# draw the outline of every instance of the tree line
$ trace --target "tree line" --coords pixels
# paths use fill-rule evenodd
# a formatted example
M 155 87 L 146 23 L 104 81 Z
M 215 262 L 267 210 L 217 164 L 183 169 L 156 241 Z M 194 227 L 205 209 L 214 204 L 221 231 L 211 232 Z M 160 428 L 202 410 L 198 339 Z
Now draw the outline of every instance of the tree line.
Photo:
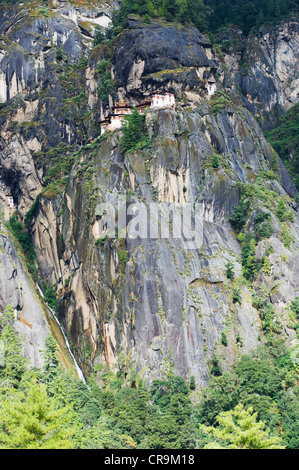
M 171 22 L 175 21 L 184 24 L 192 24 L 202 32 L 210 32 L 214 33 L 223 27 L 232 24 L 242 29 L 245 34 L 249 34 L 252 29 L 266 23 L 271 23 L 276 21 L 293 11 L 297 11 L 299 4 L 298 0 L 246 0 L 242 3 L 237 0 L 129 0 L 124 0 L 119 11 L 115 14 L 114 23 L 117 33 L 126 26 L 126 19 L 129 14 L 137 14 L 143 17 L 146 22 L 150 22 L 152 18 L 159 17 Z
M 186 449 L 211 448 L 299 448 L 298 428 L 299 420 L 298 366 L 291 361 L 290 354 L 281 341 L 273 337 L 256 351 L 242 357 L 239 363 L 229 372 L 223 372 L 216 357 L 210 363 L 211 380 L 208 386 L 202 390 L 198 390 L 193 376 L 186 380 L 174 374 L 171 356 L 165 359 L 165 373 L 163 379 L 153 381 L 150 387 L 146 386 L 141 373 L 137 373 L 133 364 L 128 371 L 124 355 L 120 354 L 115 373 L 105 366 L 97 366 L 85 384 L 61 367 L 58 359 L 56 342 L 52 336 L 48 336 L 43 354 L 44 364 L 41 369 L 30 367 L 22 353 L 22 338 L 15 331 L 14 324 L 16 320 L 14 311 L 9 304 L 0 316 L 0 343 L 3 357 L 0 363 L 0 449 L 62 449 L 66 448 L 83 449 Z

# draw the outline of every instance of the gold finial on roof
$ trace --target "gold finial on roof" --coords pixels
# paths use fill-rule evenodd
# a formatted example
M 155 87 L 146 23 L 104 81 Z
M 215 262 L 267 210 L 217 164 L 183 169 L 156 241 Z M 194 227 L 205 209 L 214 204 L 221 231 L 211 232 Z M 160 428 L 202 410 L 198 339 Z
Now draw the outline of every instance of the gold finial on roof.
M 119 106 L 128 106 L 128 103 L 123 99 L 122 99 L 116 104 Z

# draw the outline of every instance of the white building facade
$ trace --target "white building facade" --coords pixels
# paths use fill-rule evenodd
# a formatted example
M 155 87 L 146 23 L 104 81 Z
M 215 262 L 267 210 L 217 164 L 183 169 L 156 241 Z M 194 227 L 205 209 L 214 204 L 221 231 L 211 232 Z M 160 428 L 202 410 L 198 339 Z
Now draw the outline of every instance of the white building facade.
M 171 107 L 175 105 L 175 97 L 173 93 L 167 92 L 156 92 L 151 95 L 151 108 L 155 108 L 156 107 L 160 108 L 167 107 Z

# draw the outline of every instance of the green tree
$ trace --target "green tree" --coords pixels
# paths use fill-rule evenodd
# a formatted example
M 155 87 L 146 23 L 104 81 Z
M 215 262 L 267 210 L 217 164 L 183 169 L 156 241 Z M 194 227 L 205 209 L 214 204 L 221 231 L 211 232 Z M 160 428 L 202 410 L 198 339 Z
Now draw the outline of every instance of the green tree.
M 295 314 L 297 319 L 299 320 L 299 296 L 297 296 L 291 303 L 291 308 L 292 310 Z
M 233 269 L 234 267 L 233 263 L 230 261 L 224 266 L 227 268 L 226 273 L 226 277 L 229 279 L 233 280 L 235 276 L 234 273 Z
M 8 325 L 8 324 L 12 326 L 14 324 L 15 320 L 15 314 L 14 310 L 10 304 L 8 304 L 4 309 L 0 317 L 0 328 L 3 328 Z
M 276 214 L 279 220 L 282 222 L 286 221 L 287 217 L 287 208 L 286 204 L 282 198 L 280 198 L 278 204 L 277 211 L 276 209 Z
M 239 205 L 235 208 L 229 219 L 230 222 L 235 230 L 239 233 L 243 227 L 245 225 L 250 208 L 250 200 L 246 200 L 248 201 L 241 201 Z
M 7 380 L 16 386 L 21 379 L 26 369 L 26 362 L 23 355 L 23 339 L 14 331 L 13 327 L 15 320 L 15 316 L 14 311 L 11 305 L 7 305 L 4 310 L 0 318 L 0 325 L 1 331 L 0 338 L 4 345 L 4 366 L 0 374 Z
M 228 344 L 227 337 L 225 333 L 223 332 L 221 332 L 221 342 L 223 346 L 224 344 L 225 348 Z
M 257 413 L 253 413 L 253 408 L 244 409 L 243 405 L 239 404 L 232 410 L 226 412 L 220 413 L 218 417 L 219 427 L 208 427 L 200 424 L 200 429 L 208 434 L 212 435 L 217 440 L 206 445 L 205 448 L 252 449 L 284 449 L 285 447 L 281 445 L 281 438 L 270 436 L 268 429 L 265 429 L 265 424 L 261 421 L 257 422 Z
M 76 437 L 76 447 L 82 449 L 121 449 L 125 447 L 125 442 L 123 442 L 123 435 L 121 435 L 115 427 L 113 420 L 106 416 L 104 416 L 99 418 L 93 426 L 80 430 Z
M 56 342 L 52 335 L 50 335 L 45 339 L 45 344 L 46 348 L 43 352 L 44 364 L 44 369 L 49 375 L 53 369 L 55 369 L 58 367 L 59 363 L 58 357 L 57 350 L 58 347 Z
M 121 141 L 121 146 L 122 150 L 126 152 L 137 149 L 141 149 L 146 146 L 151 142 L 144 132 L 144 128 L 143 126 L 144 120 L 144 116 L 138 112 L 137 108 L 134 106 L 132 114 L 125 115 L 123 129 L 123 135 Z
M 211 425 L 216 425 L 217 421 L 217 417 L 221 412 L 230 410 L 238 404 L 240 391 L 240 378 L 233 372 L 226 372 L 222 374 L 224 375 L 211 377 L 209 384 L 202 392 L 203 396 L 198 409 L 199 420 L 202 424 Z
M 253 238 L 251 234 L 248 234 L 248 237 L 245 237 L 245 242 L 242 248 L 242 260 L 243 272 L 243 276 L 247 279 L 253 280 L 255 277 L 257 273 L 256 264 L 257 264 L 255 256 L 256 242 L 254 238 Z
M 57 407 L 57 403 L 55 399 L 47 396 L 45 385 L 31 381 L 24 390 L 7 389 L 7 392 L 0 397 L 0 448 L 15 449 L 62 449 L 73 448 L 72 436 L 76 433 L 78 426 L 72 424 L 74 414 L 70 406 L 66 407 Z
M 190 390 L 194 390 L 196 389 L 196 385 L 195 378 L 194 376 L 191 376 L 189 386 Z
M 219 159 L 217 155 L 214 155 L 212 159 L 212 167 L 216 169 L 219 168 Z

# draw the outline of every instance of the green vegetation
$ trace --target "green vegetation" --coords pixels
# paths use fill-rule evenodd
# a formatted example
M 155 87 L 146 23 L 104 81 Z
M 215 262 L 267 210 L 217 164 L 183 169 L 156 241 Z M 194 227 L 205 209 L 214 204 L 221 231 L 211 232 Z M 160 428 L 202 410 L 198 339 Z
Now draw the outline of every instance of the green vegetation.
M 121 147 L 124 152 L 128 152 L 136 150 L 141 150 L 151 145 L 151 141 L 147 135 L 145 131 L 144 120 L 144 116 L 138 112 L 137 108 L 133 108 L 132 114 L 126 115 L 124 119 L 124 123 L 122 128 L 123 134 L 121 141 Z
M 254 218 L 254 226 L 256 237 L 258 241 L 264 239 L 270 238 L 273 232 L 273 228 L 271 222 L 271 215 L 270 213 L 261 211 L 262 212 L 258 212 Z
M 233 211 L 229 219 L 232 226 L 238 234 L 238 239 L 242 246 L 242 260 L 243 274 L 244 278 L 251 282 L 255 280 L 261 268 L 266 276 L 271 274 L 271 268 L 268 256 L 258 260 L 256 257 L 256 246 L 259 241 L 270 238 L 273 232 L 273 227 L 271 221 L 273 213 L 281 223 L 281 238 L 286 248 L 290 249 L 294 238 L 287 223 L 294 222 L 294 217 L 292 209 L 287 206 L 289 201 L 287 197 L 279 197 L 275 191 L 269 189 L 265 186 L 265 182 L 271 180 L 271 172 L 263 170 L 257 178 L 255 183 L 251 184 L 240 184 L 241 196 L 240 202 Z
M 0 340 L 4 347 L 4 360 L 0 364 L 0 448 L 15 449 L 43 448 L 118 449 L 186 449 L 218 447 L 231 448 L 299 448 L 298 428 L 299 417 L 298 368 L 290 359 L 290 351 L 285 348 L 282 341 L 273 339 L 248 355 L 243 356 L 230 372 L 222 372 L 217 357 L 211 359 L 211 383 L 200 392 L 200 402 L 191 399 L 198 393 L 193 376 L 188 386 L 182 378 L 174 375 L 172 360 L 165 358 L 165 377 L 160 380 L 154 380 L 150 389 L 146 388 L 142 378 L 142 372 L 136 373 L 134 365 L 129 368 L 124 354 L 120 355 L 117 372 L 113 373 L 105 366 L 97 366 L 85 385 L 61 367 L 57 355 L 57 344 L 51 336 L 47 338 L 44 352 L 44 364 L 42 369 L 28 368 L 22 354 L 22 338 L 14 331 L 15 313 L 8 305 L 0 316 Z M 292 308 L 299 312 L 299 302 L 297 297 L 292 303 Z M 96 385 L 96 375 L 101 386 Z M 223 335 L 222 343 L 228 340 Z
M 51 287 L 47 287 L 44 292 L 45 301 L 47 302 L 50 307 L 54 310 L 56 310 L 57 304 L 57 296 L 56 292 L 57 286 L 55 285 Z
M 294 0 L 247 0 L 241 3 L 236 0 L 149 0 L 124 0 L 120 9 L 116 14 L 114 20 L 114 25 L 115 33 L 119 32 L 126 27 L 126 19 L 129 14 L 134 14 L 142 17 L 145 24 L 150 24 L 153 19 L 162 18 L 167 21 L 176 22 L 183 24 L 192 24 L 202 32 L 207 32 L 214 33 L 218 31 L 222 28 L 232 24 L 242 29 L 248 35 L 253 28 L 257 28 L 266 23 L 274 23 L 294 10 L 298 7 L 298 2 Z
M 38 195 L 35 200 L 28 212 L 26 213 L 24 221 L 24 224 L 27 229 L 29 229 L 31 225 L 33 218 L 36 216 L 38 212 L 40 199 L 40 195 Z
M 274 23 L 282 17 L 286 15 L 290 12 L 298 8 L 298 2 L 295 0 L 246 0 L 243 2 L 236 0 L 205 0 L 206 12 L 208 12 L 208 24 L 210 33 L 217 32 L 219 29 L 232 24 L 242 29 L 245 34 L 249 34 L 252 29 L 266 23 Z
M 292 300 L 292 301 L 290 305 L 289 320 L 290 320 L 288 326 L 293 329 L 296 330 L 297 336 L 298 339 L 299 335 L 299 295 Z
M 223 332 L 221 332 L 221 344 L 226 347 L 228 344 L 227 338 L 225 333 Z
M 280 119 L 277 127 L 270 131 L 265 132 L 265 137 L 281 158 L 289 172 L 297 189 L 299 190 L 299 104 L 296 104 Z
M 249 233 L 247 233 L 244 242 L 242 246 L 242 256 L 243 276 L 247 279 L 252 280 L 256 277 L 257 273 L 257 261 L 255 257 L 256 242 L 254 237 Z
M 291 308 L 292 310 L 295 314 L 297 319 L 299 320 L 299 296 L 297 296 L 291 303 Z
M 30 265 L 34 264 L 36 256 L 30 234 L 25 228 L 21 222 L 18 218 L 16 211 L 10 219 L 9 223 L 7 224 L 8 228 L 12 233 L 20 244 L 22 248 L 27 260 Z
M 281 445 L 290 448 L 298 448 L 299 438 L 295 428 L 299 423 L 299 395 L 296 383 L 298 372 L 297 367 L 290 359 L 290 351 L 285 348 L 282 341 L 270 337 L 267 346 L 261 346 L 255 351 L 242 357 L 240 361 L 231 371 L 211 378 L 209 385 L 204 389 L 202 399 L 199 405 L 199 421 L 206 426 L 217 427 L 217 434 L 225 428 L 223 421 L 218 428 L 220 415 L 229 411 L 234 413 L 239 404 L 252 416 L 252 408 L 255 413 L 252 424 L 258 421 L 262 421 L 268 429 L 266 434 L 272 434 L 273 437 L 280 437 Z M 204 445 L 215 441 L 216 436 L 218 445 L 227 447 L 235 443 L 227 435 L 224 440 L 217 436 L 212 432 L 212 436 Z M 236 437 L 235 432 L 239 435 L 239 425 L 231 427 L 233 431 L 232 439 Z M 226 417 L 233 416 L 229 412 Z
M 71 437 L 75 434 L 77 427 L 71 425 L 74 414 L 69 407 L 57 407 L 56 400 L 47 395 L 45 384 L 36 383 L 33 379 L 24 383 L 21 390 L 8 389 L 1 398 L 0 421 L 0 448 L 5 449 L 66 449 L 72 447 Z
M 19 243 L 22 249 L 25 259 L 26 266 L 29 272 L 32 276 L 34 280 L 39 282 L 44 292 L 45 299 L 46 301 L 52 309 L 56 310 L 57 304 L 57 297 L 56 292 L 57 286 L 53 286 L 51 287 L 46 284 L 43 279 L 39 274 L 40 270 L 39 266 L 37 262 L 36 255 L 30 234 L 30 233 L 26 227 L 30 225 L 31 219 L 36 209 L 35 207 L 31 214 L 29 214 L 28 218 L 25 218 L 25 224 L 24 226 L 18 217 L 16 211 L 11 217 L 7 227 L 14 236 Z
M 146 24 L 150 23 L 152 18 L 162 18 L 170 22 L 175 21 L 184 24 L 193 24 L 202 31 L 207 31 L 207 23 L 205 15 L 205 8 L 203 0 L 138 0 L 124 0 L 119 11 L 116 14 L 113 21 L 115 33 L 117 33 L 123 29 L 126 25 L 127 16 L 130 14 L 136 14 L 141 16 Z
M 240 289 L 236 288 L 234 288 L 233 291 L 232 300 L 234 304 L 238 303 L 241 304 L 242 302 L 241 292 Z
M 225 265 L 227 269 L 226 272 L 226 277 L 231 280 L 233 280 L 235 276 L 233 270 L 234 266 L 230 260 L 226 265 Z
M 103 101 L 107 100 L 109 94 L 114 94 L 115 92 L 115 80 L 112 79 L 111 74 L 111 60 L 109 56 L 108 57 L 100 62 L 97 66 L 96 73 L 98 74 L 101 83 L 98 91 L 99 95 L 99 98 Z
M 212 108 L 212 112 L 215 117 L 216 115 L 224 110 L 226 106 L 228 106 L 232 104 L 230 97 L 226 94 L 220 91 L 216 91 L 214 95 L 210 101 L 210 104 Z
M 212 159 L 212 167 L 216 169 L 219 168 L 219 160 L 217 155 L 214 155 Z
M 281 229 L 281 235 L 283 242 L 284 246 L 289 249 L 291 248 L 291 242 L 295 241 L 294 240 L 294 236 L 291 233 L 286 223 L 283 223 Z
M 96 30 L 94 37 L 94 40 L 93 47 L 95 47 L 102 44 L 106 40 L 106 36 L 103 32 L 99 26 Z
M 223 448 L 234 449 L 284 449 L 285 447 L 281 445 L 281 438 L 277 437 L 269 437 L 269 430 L 264 430 L 265 425 L 262 421 L 258 422 L 256 420 L 258 412 L 253 414 L 253 408 L 244 409 L 243 404 L 238 405 L 232 410 L 220 413 L 218 419 L 219 427 L 208 427 L 201 424 L 200 429 L 204 432 L 212 435 L 215 440 L 204 447 L 206 449 L 219 449 Z
M 231 223 L 231 224 L 236 231 L 236 232 L 240 232 L 247 220 L 247 217 L 249 213 L 250 207 L 250 201 L 248 200 L 241 200 L 240 204 L 235 208 L 229 219 Z
M 120 269 L 123 271 L 125 268 L 128 261 L 128 255 L 126 250 L 118 250 L 118 258 Z
M 17 385 L 25 372 L 26 362 L 24 359 L 22 349 L 23 343 L 23 339 L 15 334 L 13 327 L 15 320 L 15 313 L 11 305 L 7 305 L 4 310 L 0 318 L 0 337 L 4 347 L 4 363 L 1 368 L 0 377 L 13 386 Z
M 277 210 L 276 211 L 276 215 L 281 222 L 284 222 L 288 219 L 292 221 L 294 221 L 294 219 L 293 212 L 287 208 L 287 206 L 285 202 L 281 197 L 278 202 Z

